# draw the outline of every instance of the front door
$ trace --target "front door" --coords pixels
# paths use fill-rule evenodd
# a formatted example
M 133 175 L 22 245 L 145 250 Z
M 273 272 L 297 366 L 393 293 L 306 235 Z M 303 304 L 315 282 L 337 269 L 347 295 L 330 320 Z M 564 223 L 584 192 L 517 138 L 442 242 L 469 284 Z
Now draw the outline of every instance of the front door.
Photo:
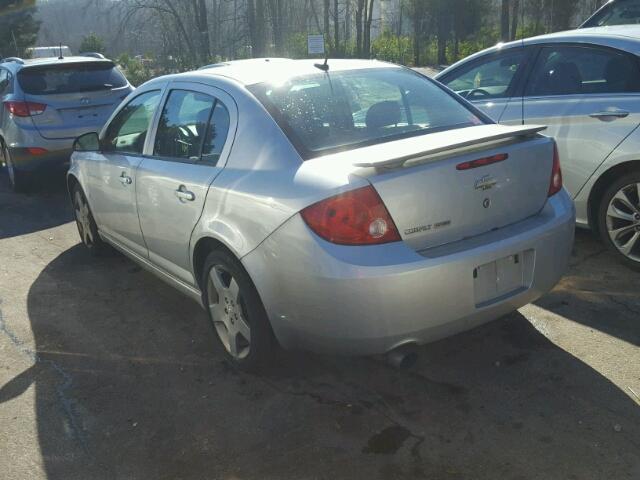
M 142 160 L 143 151 L 151 121 L 160 102 L 161 90 L 153 90 L 138 95 L 119 111 L 107 128 L 102 142 L 102 152 L 89 170 L 90 196 L 89 201 L 100 230 L 137 254 L 146 257 L 147 251 L 141 232 L 136 205 L 136 170 Z
M 137 171 L 137 201 L 141 227 L 152 262 L 172 275 L 192 285 L 196 284 L 191 272 L 189 249 L 191 234 L 201 215 L 209 187 L 224 166 L 232 142 L 227 140 L 235 131 L 235 126 L 230 124 L 236 117 L 233 101 L 227 95 L 215 88 L 186 82 L 175 82 L 169 87 L 155 133 L 152 155 L 144 158 Z
M 526 88 L 523 105 L 524 123 L 548 125 L 543 134 L 556 138 L 566 189 L 575 197 L 596 169 L 607 157 L 640 123 L 640 73 L 637 59 L 632 55 L 610 48 L 579 45 L 555 45 L 542 47 Z

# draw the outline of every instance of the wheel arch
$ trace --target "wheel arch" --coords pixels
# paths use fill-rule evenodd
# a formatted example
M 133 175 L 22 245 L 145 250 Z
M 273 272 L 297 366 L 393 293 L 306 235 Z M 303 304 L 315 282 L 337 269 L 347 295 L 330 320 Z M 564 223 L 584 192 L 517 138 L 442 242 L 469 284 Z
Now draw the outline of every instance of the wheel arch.
M 223 242 L 219 239 L 212 236 L 204 236 L 197 240 L 193 248 L 192 261 L 192 265 L 196 284 L 201 291 L 203 287 L 201 283 L 203 271 L 204 263 L 209 253 L 215 250 L 221 250 L 227 252 L 235 258 L 239 260 L 237 255 Z
M 594 232 L 598 232 L 598 222 L 597 217 L 599 205 L 603 195 L 608 187 L 616 178 L 634 171 L 640 171 L 640 160 L 630 160 L 612 166 L 601 175 L 596 181 L 589 194 L 587 209 L 589 226 Z

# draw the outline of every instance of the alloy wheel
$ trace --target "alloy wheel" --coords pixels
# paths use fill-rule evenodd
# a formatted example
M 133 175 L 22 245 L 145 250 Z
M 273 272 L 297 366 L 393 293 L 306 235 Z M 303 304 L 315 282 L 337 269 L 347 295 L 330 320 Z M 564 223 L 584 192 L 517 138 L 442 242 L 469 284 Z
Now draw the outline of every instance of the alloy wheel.
M 80 191 L 75 191 L 75 204 L 74 206 L 76 222 L 81 239 L 84 244 L 88 246 L 94 244 L 94 240 L 91 228 L 90 211 L 87 203 Z
M 208 284 L 207 293 L 208 306 L 217 334 L 228 353 L 235 359 L 243 359 L 249 355 L 251 343 L 251 330 L 247 318 L 247 313 L 241 290 L 236 280 L 231 273 L 222 266 L 216 265 L 211 268 L 207 280 Z
M 640 183 L 634 183 L 623 187 L 612 197 L 609 203 L 606 214 L 606 224 L 609 237 L 616 248 L 626 257 L 636 262 L 640 262 Z

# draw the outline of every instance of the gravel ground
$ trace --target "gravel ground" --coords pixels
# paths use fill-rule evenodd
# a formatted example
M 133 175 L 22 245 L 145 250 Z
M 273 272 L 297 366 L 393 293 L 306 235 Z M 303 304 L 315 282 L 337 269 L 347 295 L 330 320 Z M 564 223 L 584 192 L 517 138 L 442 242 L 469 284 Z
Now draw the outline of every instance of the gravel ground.
M 298 353 L 283 354 L 274 370 L 258 377 L 237 372 L 222 357 L 202 309 L 120 255 L 94 260 L 80 246 L 60 179 L 49 179 L 52 185 L 37 194 L 15 195 L 8 192 L 6 175 L 0 171 L 0 478 L 5 479 L 401 479 L 639 479 L 640 471 L 640 275 L 621 266 L 586 232 L 578 232 L 571 268 L 557 288 L 535 304 L 485 326 L 421 348 L 417 365 L 409 371 L 394 370 L 377 358 L 337 358 Z

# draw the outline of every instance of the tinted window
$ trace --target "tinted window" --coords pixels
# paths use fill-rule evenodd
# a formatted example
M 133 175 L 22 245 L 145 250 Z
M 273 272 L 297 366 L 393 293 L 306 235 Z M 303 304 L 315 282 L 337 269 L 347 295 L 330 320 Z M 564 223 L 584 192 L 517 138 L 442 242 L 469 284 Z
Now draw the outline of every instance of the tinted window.
M 204 139 L 207 134 L 208 123 L 216 100 L 211 96 L 196 92 L 180 90 L 172 90 L 163 109 L 159 122 L 155 140 L 154 155 L 175 158 L 190 159 L 196 161 L 200 159 Z
M 480 119 L 452 96 L 427 79 L 406 69 L 386 68 L 323 73 L 293 78 L 274 85 L 263 83 L 250 87 L 253 93 L 265 106 L 305 159 L 333 151 L 356 148 L 364 145 L 389 141 L 405 137 L 425 134 L 435 131 L 482 123 Z
M 160 91 L 151 91 L 140 95 L 131 100 L 116 116 L 108 127 L 106 136 L 104 142 L 106 151 L 117 151 L 125 153 L 129 153 L 142 154 L 148 130 L 155 111 L 159 103 L 160 97 Z
M 640 90 L 640 77 L 637 59 L 633 56 L 606 49 L 564 46 L 566 47 L 550 47 L 542 49 L 531 77 L 527 90 L 527 95 L 536 96 L 635 92 Z
M 640 23 L 640 0 L 617 0 L 616 2 L 605 6 L 596 14 L 587 21 L 582 27 L 592 27 L 612 25 L 633 24 Z
M 523 50 L 517 50 L 481 61 L 465 68 L 464 65 L 458 72 L 454 72 L 452 76 L 447 76 L 443 83 L 453 90 L 469 100 L 477 100 L 487 98 L 498 98 L 506 96 L 518 70 L 523 64 L 525 54 Z
M 202 160 L 206 161 L 210 163 L 216 164 L 223 149 L 229 130 L 230 118 L 227 108 L 217 99 L 206 133 L 203 147 Z
M 93 91 L 123 87 L 127 84 L 126 79 L 114 65 L 108 62 L 100 63 L 92 63 L 45 66 L 24 68 L 18 74 L 18 82 L 25 93 L 33 95 L 42 95 Z

